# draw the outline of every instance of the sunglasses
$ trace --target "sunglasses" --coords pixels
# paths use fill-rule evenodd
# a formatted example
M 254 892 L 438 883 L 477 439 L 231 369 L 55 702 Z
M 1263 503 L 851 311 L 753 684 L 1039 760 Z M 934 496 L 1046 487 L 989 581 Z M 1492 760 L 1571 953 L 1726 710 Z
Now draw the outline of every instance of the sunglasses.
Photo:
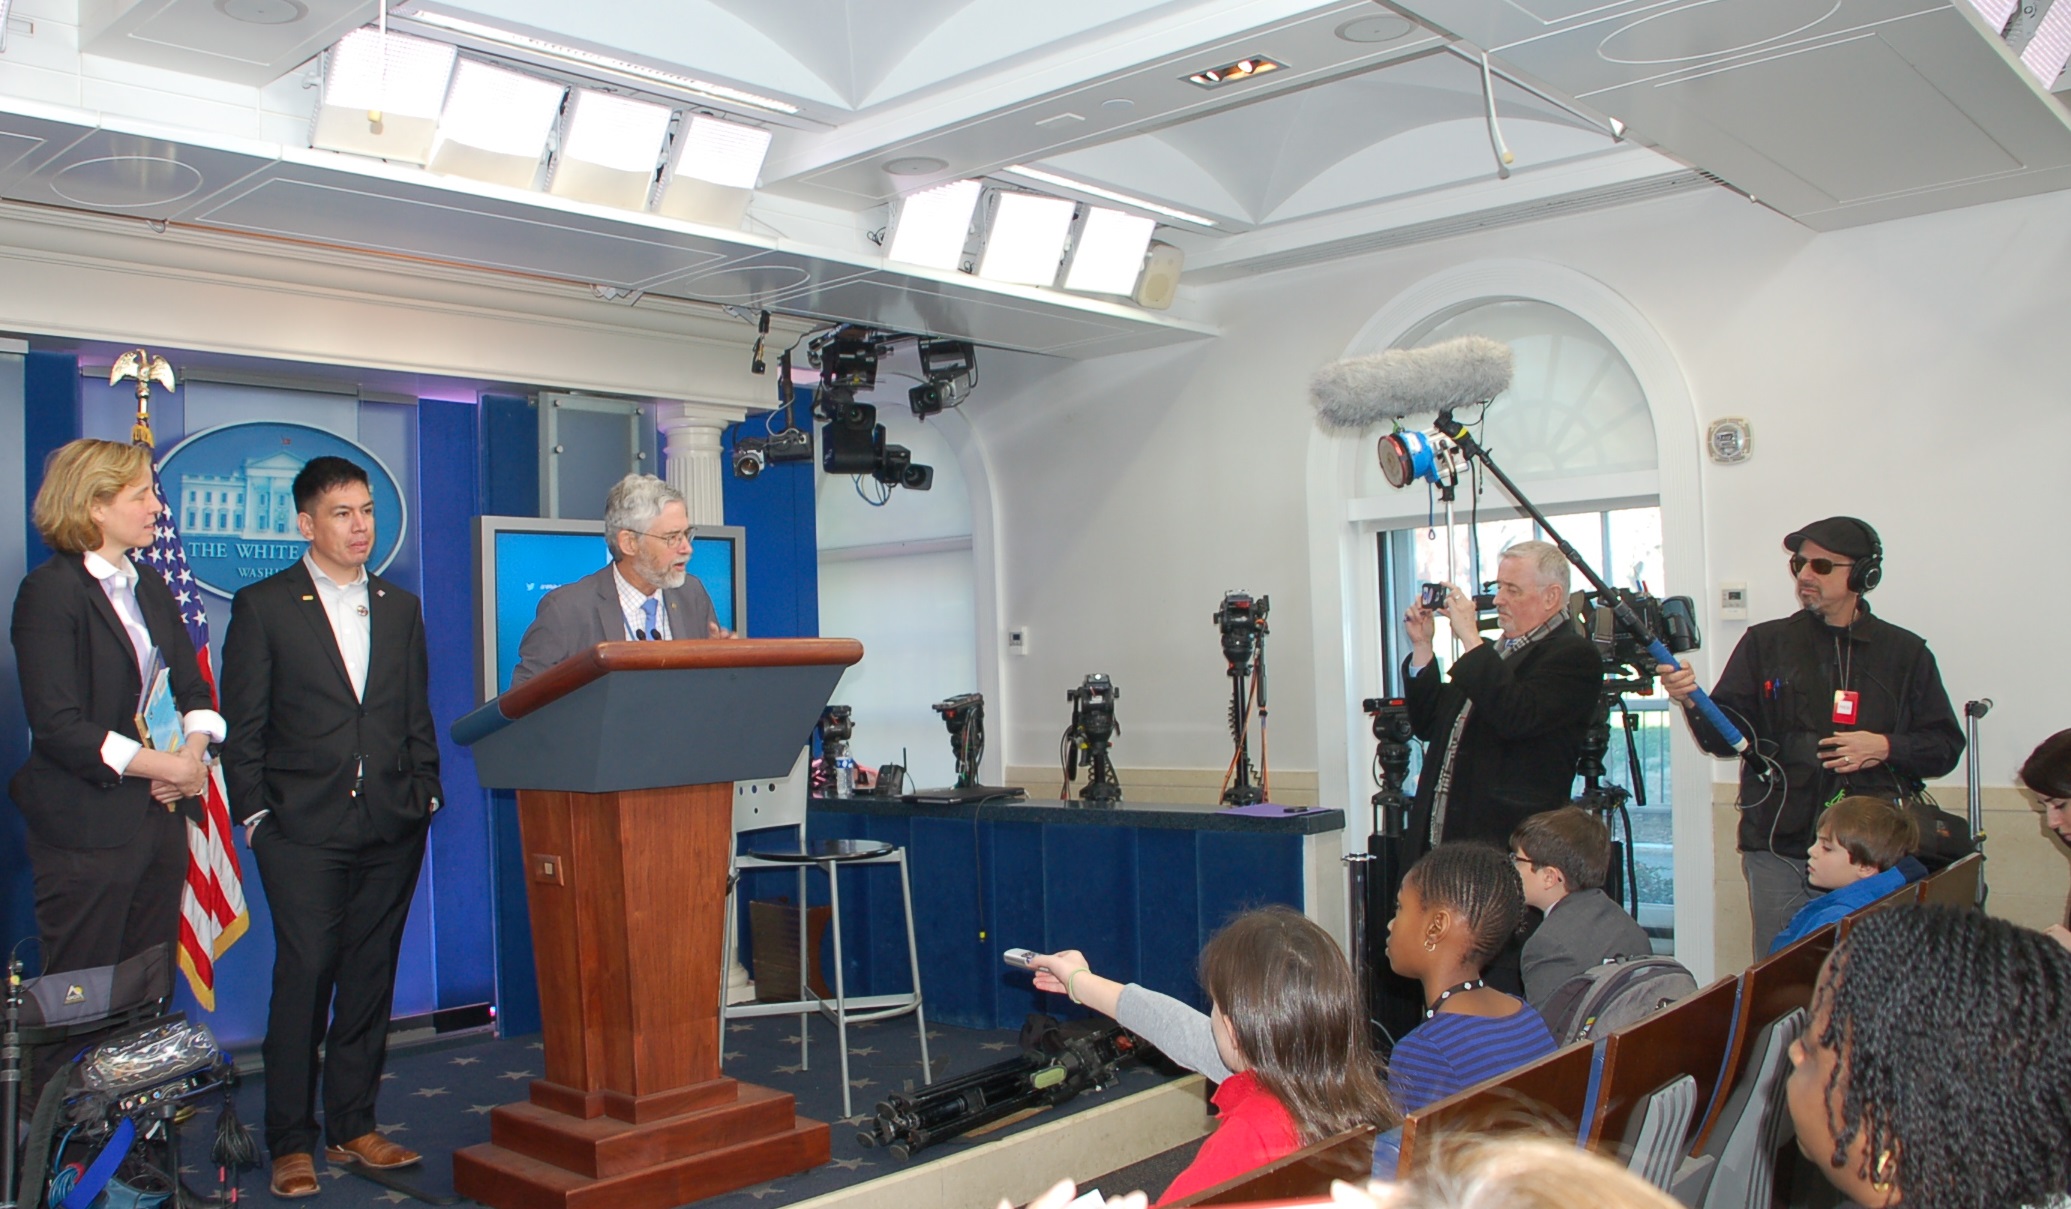
M 1808 558 L 1794 555 L 1789 560 L 1789 567 L 1792 574 L 1796 575 L 1809 565 L 1816 574 L 1823 576 L 1831 574 L 1838 568 L 1853 567 L 1853 561 L 1837 561 L 1825 558 Z

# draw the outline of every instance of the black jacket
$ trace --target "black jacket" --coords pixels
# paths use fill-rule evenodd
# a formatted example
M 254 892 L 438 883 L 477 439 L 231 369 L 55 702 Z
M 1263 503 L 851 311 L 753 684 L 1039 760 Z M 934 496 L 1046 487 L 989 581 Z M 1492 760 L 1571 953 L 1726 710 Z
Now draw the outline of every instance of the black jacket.
M 225 642 L 221 680 L 222 711 L 229 727 L 223 762 L 231 815 L 240 822 L 265 809 L 284 835 L 298 844 L 321 845 L 336 832 L 350 808 L 355 776 L 364 768 L 363 792 L 374 828 L 384 841 L 398 842 L 426 824 L 433 801 L 442 797 L 435 725 L 429 707 L 426 643 L 419 602 L 415 596 L 379 576 L 369 575 L 370 653 L 363 698 L 356 700 L 332 628 L 305 563 L 301 561 L 237 593 Z
M 143 686 L 132 643 L 104 589 L 86 568 L 81 553 L 57 553 L 28 574 L 19 586 L 12 618 L 12 638 L 32 741 L 30 757 L 9 783 L 9 790 L 36 840 L 59 847 L 84 850 L 116 847 L 134 835 L 149 811 L 164 809 L 150 797 L 149 779 L 120 777 L 102 761 L 101 746 L 108 731 L 138 739 L 135 717 Z M 135 594 L 141 614 L 168 670 L 175 704 L 183 712 L 215 708 L 179 611 L 163 579 L 149 567 L 133 562 L 139 574 Z M 197 802 L 185 802 L 190 817 L 200 820 Z
M 1931 652 L 1922 637 L 1873 616 L 1863 601 L 1856 621 L 1846 629 L 1831 627 L 1809 610 L 1752 626 L 1738 643 L 1710 697 L 1784 770 L 1783 785 L 1766 784 L 1742 766 L 1738 847 L 1743 852 L 1771 851 L 1800 860 L 1807 855 L 1819 810 L 1839 792 L 1892 796 L 1916 792 L 1924 779 L 1950 773 L 1961 757 L 1965 741 Z M 1819 761 L 1817 741 L 1843 729 L 1876 732 L 1888 736 L 1892 753 L 1885 763 L 1848 776 L 1827 771 Z M 1845 667 L 1849 688 L 1859 693 L 1857 721 L 1838 727 L 1832 720 L 1834 697 Z M 1693 735 L 1705 750 L 1720 757 L 1734 754 L 1698 714 L 1689 712 Z
M 1437 659 L 1407 680 L 1406 696 L 1416 735 L 1427 742 L 1411 817 L 1412 852 L 1421 853 L 1427 845 L 1432 799 L 1449 735 L 1464 703 L 1474 703 L 1456 754 L 1442 841 L 1473 839 L 1506 845 L 1515 826 L 1528 816 L 1569 803 L 1584 732 L 1597 713 L 1602 686 L 1602 661 L 1593 643 L 1571 626 L 1562 626 L 1505 660 L 1490 641 L 1464 654 L 1441 681 Z

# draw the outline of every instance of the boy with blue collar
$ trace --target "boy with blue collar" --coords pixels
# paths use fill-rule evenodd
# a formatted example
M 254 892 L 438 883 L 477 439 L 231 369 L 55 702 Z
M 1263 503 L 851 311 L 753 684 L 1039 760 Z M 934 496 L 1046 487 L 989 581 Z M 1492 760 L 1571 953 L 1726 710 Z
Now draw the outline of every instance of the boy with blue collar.
M 1918 847 L 1918 825 L 1904 807 L 1889 800 L 1859 795 L 1846 797 L 1828 807 L 1818 819 L 1816 839 L 1808 853 L 1807 880 L 1814 889 L 1827 891 L 1801 908 L 1777 936 L 1769 951 L 1776 952 L 1810 933 L 1874 903 L 1925 875 L 1926 869 L 1910 855 Z

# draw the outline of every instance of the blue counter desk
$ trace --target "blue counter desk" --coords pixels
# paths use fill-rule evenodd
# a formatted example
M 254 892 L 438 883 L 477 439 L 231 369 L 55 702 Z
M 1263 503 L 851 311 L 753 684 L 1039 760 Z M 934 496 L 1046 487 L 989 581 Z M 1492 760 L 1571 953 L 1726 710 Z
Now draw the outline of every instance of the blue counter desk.
M 1212 806 L 1136 804 L 1110 809 L 1052 801 L 921 807 L 887 799 L 814 799 L 808 810 L 808 838 L 865 838 L 887 841 L 907 849 L 927 1014 L 933 1021 L 973 1028 L 1017 1027 L 1031 1010 L 1064 1016 L 1080 1013 L 1066 999 L 1033 992 L 1028 974 L 1005 967 L 998 956 L 1007 948 L 1080 949 L 1100 974 L 1141 984 L 1207 1008 L 1194 974 L 1202 945 L 1231 915 L 1251 907 L 1279 903 L 1312 913 L 1340 911 L 1344 893 L 1338 857 L 1344 813 L 1334 809 L 1270 818 L 1234 815 Z M 909 983 L 895 869 L 876 867 L 844 871 L 842 925 L 851 994 L 887 994 L 906 990 Z M 796 877 L 788 871 L 751 870 L 743 873 L 743 901 L 792 896 Z M 825 902 L 824 882 L 816 873 L 809 880 L 811 902 Z

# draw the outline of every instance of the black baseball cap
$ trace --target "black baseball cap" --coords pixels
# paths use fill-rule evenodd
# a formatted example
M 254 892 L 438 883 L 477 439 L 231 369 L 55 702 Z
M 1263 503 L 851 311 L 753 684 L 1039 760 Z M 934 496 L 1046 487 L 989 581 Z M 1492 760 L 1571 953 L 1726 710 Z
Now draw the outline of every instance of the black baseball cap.
M 1865 522 L 1853 517 L 1837 516 L 1817 521 L 1789 534 L 1782 544 L 1794 555 L 1807 540 L 1837 554 L 1852 558 L 1865 558 L 1877 553 L 1878 541 L 1874 532 Z

